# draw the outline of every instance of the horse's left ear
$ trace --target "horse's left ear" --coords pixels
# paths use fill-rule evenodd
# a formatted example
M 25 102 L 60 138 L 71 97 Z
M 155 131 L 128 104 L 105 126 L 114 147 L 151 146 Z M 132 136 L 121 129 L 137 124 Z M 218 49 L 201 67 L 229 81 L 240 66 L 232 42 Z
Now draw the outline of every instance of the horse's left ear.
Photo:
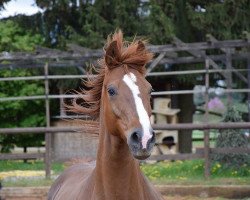
M 139 39 L 138 44 L 137 50 L 140 51 L 144 51 L 145 49 L 145 44 L 141 41 Z
M 117 41 L 114 41 L 110 43 L 106 50 L 105 61 L 108 67 L 110 67 L 116 64 L 117 62 L 118 54 L 118 50 Z

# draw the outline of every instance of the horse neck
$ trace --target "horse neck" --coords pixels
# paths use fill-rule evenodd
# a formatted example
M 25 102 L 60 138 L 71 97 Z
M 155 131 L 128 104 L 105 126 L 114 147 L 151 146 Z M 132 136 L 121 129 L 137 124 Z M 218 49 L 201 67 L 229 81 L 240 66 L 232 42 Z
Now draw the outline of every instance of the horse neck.
M 136 195 L 143 195 L 143 186 L 144 178 L 140 170 L 138 161 L 133 158 L 129 150 L 127 143 L 123 140 L 118 137 L 109 134 L 105 128 L 103 117 L 101 117 L 100 122 L 100 126 L 99 145 L 96 164 L 96 169 L 95 171 L 96 175 L 95 188 L 97 190 L 96 193 L 100 195 L 105 199 L 128 199 L 128 195 L 133 195 L 130 190 L 136 191 Z M 136 196 L 132 199 L 143 199 L 143 196 Z

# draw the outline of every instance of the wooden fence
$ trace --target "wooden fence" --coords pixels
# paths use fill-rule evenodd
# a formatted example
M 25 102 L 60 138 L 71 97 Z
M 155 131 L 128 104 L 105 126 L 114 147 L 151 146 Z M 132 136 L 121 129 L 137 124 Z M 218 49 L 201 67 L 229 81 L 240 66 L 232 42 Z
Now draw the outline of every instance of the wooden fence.
M 242 147 L 234 148 L 210 148 L 209 143 L 209 139 L 208 141 L 204 141 L 206 145 L 205 144 L 204 150 L 194 153 L 186 154 L 177 154 L 169 155 L 171 154 L 152 156 L 147 160 L 155 160 L 159 161 L 164 160 L 178 160 L 201 159 L 205 159 L 205 163 L 208 165 L 205 169 L 205 174 L 208 178 L 210 174 L 210 157 L 211 153 L 220 153 L 225 154 L 232 153 L 236 154 L 249 153 L 250 155 L 250 148 L 240 148 Z M 232 129 L 230 128 L 239 129 L 250 129 L 250 123 L 240 122 L 235 123 L 218 123 L 210 124 L 206 123 L 202 124 L 170 124 L 166 125 L 166 124 L 159 125 L 153 124 L 153 129 L 156 130 L 184 130 L 182 129 L 189 130 L 203 130 L 207 131 L 211 129 Z M 45 133 L 50 136 L 55 133 L 72 132 L 76 133 L 82 131 L 82 127 L 37 127 L 35 128 L 32 127 L 28 128 L 0 128 L 0 133 L 3 134 L 30 134 L 30 133 L 34 134 Z M 6 154 L 2 153 L 0 156 L 0 160 L 10 160 L 33 159 L 39 159 L 43 158 L 45 160 L 46 172 L 46 177 L 50 177 L 50 173 L 51 169 L 50 168 L 51 164 L 50 153 L 47 158 L 45 153 L 30 153 Z M 51 152 L 51 146 L 46 145 L 46 153 Z
M 250 105 L 250 55 L 249 51 L 250 45 L 250 38 L 247 37 L 242 40 L 217 41 L 211 35 L 206 42 L 186 44 L 176 38 L 174 44 L 157 46 L 150 46 L 149 49 L 157 55 L 147 68 L 148 72 L 147 76 L 168 76 L 188 74 L 203 74 L 205 77 L 205 118 L 208 119 L 209 83 L 209 75 L 212 73 L 219 73 L 226 79 L 228 88 L 223 91 L 227 94 L 241 92 L 248 94 L 248 102 Z M 0 102 L 9 101 L 44 99 L 46 110 L 46 127 L 39 127 L 33 128 L 29 127 L 23 128 L 0 128 L 0 134 L 25 134 L 30 133 L 34 134 L 41 133 L 45 133 L 45 153 L 25 154 L 0 154 L 0 159 L 29 159 L 44 158 L 46 169 L 46 177 L 50 177 L 51 173 L 51 136 L 53 133 L 74 131 L 77 132 L 81 130 L 81 127 L 50 127 L 50 109 L 49 100 L 57 98 L 63 99 L 68 98 L 74 98 L 78 95 L 50 95 L 49 90 L 49 80 L 54 79 L 86 78 L 86 75 L 48 75 L 48 67 L 82 66 L 82 63 L 101 57 L 102 53 L 100 50 L 92 50 L 86 53 L 73 53 L 54 51 L 51 53 L 49 49 L 42 50 L 45 54 L 38 53 L 30 54 L 26 53 L 0 54 L 0 61 L 9 61 L 7 62 L 0 62 L 0 68 L 13 67 L 13 68 L 22 67 L 31 67 L 31 65 L 38 67 L 44 66 L 44 76 L 22 77 L 16 77 L 0 78 L 0 81 L 35 80 L 44 80 L 45 90 L 45 94 L 37 96 L 8 97 L 0 98 Z M 227 129 L 231 128 L 238 129 L 250 129 L 250 123 L 224 123 L 212 124 L 204 123 L 200 124 L 153 125 L 154 130 L 204 130 L 204 150 L 191 154 L 181 154 L 153 156 L 149 159 L 158 160 L 178 160 L 195 159 L 200 158 L 205 159 L 205 177 L 209 177 L 210 173 L 210 157 L 211 153 L 250 153 L 250 148 L 230 148 L 224 149 L 210 148 L 209 129 Z M 170 64 L 191 63 L 204 63 L 204 70 L 192 70 L 164 72 L 152 72 L 157 66 L 166 63 Z M 153 92 L 152 95 L 194 94 L 201 91 L 187 90 L 180 91 L 163 91 Z M 247 89 L 232 89 L 232 74 L 234 74 L 247 84 Z M 234 59 L 247 61 L 247 67 L 243 69 L 236 69 L 231 65 Z M 219 49 L 224 54 L 209 55 L 205 52 L 212 49 Z M 190 56 L 181 57 L 176 53 L 186 51 Z M 219 67 L 216 61 L 224 62 L 226 70 Z M 247 78 L 240 73 L 247 72 L 248 76 Z M 231 97 L 228 95 L 229 102 Z

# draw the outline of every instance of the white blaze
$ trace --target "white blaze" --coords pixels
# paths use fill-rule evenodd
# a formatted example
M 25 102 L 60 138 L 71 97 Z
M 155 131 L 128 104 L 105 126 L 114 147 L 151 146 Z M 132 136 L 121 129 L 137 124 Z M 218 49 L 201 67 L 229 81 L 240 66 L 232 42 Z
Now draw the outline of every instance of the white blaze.
M 137 78 L 136 80 L 136 76 L 132 73 L 124 75 L 123 80 L 129 88 L 131 91 L 133 95 L 136 107 L 136 110 L 138 114 L 140 123 L 142 127 L 143 131 L 142 140 L 142 147 L 145 148 L 149 139 L 152 137 L 151 130 L 151 126 L 149 117 L 146 111 L 142 102 L 142 100 L 139 96 L 140 93 L 139 88 L 136 84 Z

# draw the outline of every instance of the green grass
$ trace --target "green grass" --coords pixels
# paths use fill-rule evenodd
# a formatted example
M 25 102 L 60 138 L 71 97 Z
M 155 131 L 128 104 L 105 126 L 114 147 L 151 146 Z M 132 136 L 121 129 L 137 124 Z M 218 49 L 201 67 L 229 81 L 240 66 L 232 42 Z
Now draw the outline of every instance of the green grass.
M 33 179 L 21 178 L 23 179 L 18 179 L 14 181 L 15 180 L 9 180 L 3 181 L 3 186 L 6 187 L 38 187 L 47 186 L 51 186 L 54 181 L 54 179 L 45 179 L 47 178 L 39 179 Z
M 204 131 L 198 130 L 194 130 L 192 133 L 192 138 L 197 139 L 203 139 L 204 137 Z M 218 131 L 212 130 L 210 132 L 210 138 L 213 139 L 217 137 L 218 133 Z
M 205 115 L 206 114 L 199 113 L 195 113 L 193 116 L 193 122 L 200 124 L 208 121 L 210 123 L 217 123 L 222 121 L 222 117 L 216 115 L 210 114 L 208 114 L 208 120 L 206 120 Z
M 237 170 L 229 169 L 225 170 L 218 164 L 213 165 L 211 168 L 211 177 L 208 181 L 204 179 L 204 160 L 193 160 L 191 161 L 160 162 L 153 164 L 142 164 L 141 168 L 144 173 L 153 183 L 158 184 L 177 184 L 188 185 L 192 184 L 215 185 L 240 185 L 245 184 L 250 185 L 250 166 L 243 166 Z M 21 161 L 0 161 L 0 172 L 6 172 L 14 170 L 44 170 L 44 165 L 41 161 L 24 163 Z M 11 179 L 3 180 L 3 184 L 5 187 L 16 186 L 50 186 L 54 180 L 42 178 L 37 179 L 23 178 Z M 64 165 L 59 163 L 53 163 L 52 168 L 54 174 L 59 174 L 64 170 Z
M 45 169 L 45 165 L 43 161 L 29 161 L 26 163 L 20 160 L 21 161 L 1 161 L 0 159 L 0 172 L 3 172 L 15 170 L 43 170 Z M 58 173 L 62 172 L 64 168 L 64 165 L 60 163 L 52 163 L 52 168 L 53 172 L 57 174 Z
M 45 164 L 41 161 L 27 161 L 29 162 L 25 163 L 22 161 L 0 161 L 0 173 L 3 172 L 8 172 L 12 171 L 17 170 L 25 171 L 32 170 L 38 171 L 45 170 Z M 34 187 L 39 186 L 49 186 L 55 181 L 52 179 L 47 179 L 43 177 L 37 178 L 26 178 L 16 177 L 18 178 L 14 178 L 6 179 L 2 180 L 4 187 L 16 187 L 14 186 L 21 187 L 26 187 L 30 186 Z M 61 173 L 64 169 L 65 168 L 63 164 L 61 163 L 52 163 L 52 169 L 53 175 L 57 175 Z
M 239 170 L 229 169 L 223 169 L 221 165 L 215 163 L 211 168 L 211 175 L 210 180 L 205 181 L 204 176 L 204 161 L 200 160 L 194 160 L 192 161 L 187 161 L 165 162 L 161 162 L 154 164 L 150 165 L 146 164 L 142 165 L 141 167 L 146 176 L 152 181 L 156 183 L 163 184 L 204 184 L 208 185 L 225 184 L 250 184 L 250 166 L 242 166 Z
M 192 142 L 193 146 L 193 147 L 198 148 L 196 147 L 200 148 L 198 147 L 204 147 L 204 140 L 203 142 L 204 136 L 204 131 L 198 130 L 193 130 L 192 134 L 192 138 L 194 139 L 198 139 L 201 141 L 194 141 Z M 219 133 L 214 130 L 211 130 L 210 133 L 210 147 L 214 147 L 215 145 L 215 138 L 216 138 L 218 134 Z

